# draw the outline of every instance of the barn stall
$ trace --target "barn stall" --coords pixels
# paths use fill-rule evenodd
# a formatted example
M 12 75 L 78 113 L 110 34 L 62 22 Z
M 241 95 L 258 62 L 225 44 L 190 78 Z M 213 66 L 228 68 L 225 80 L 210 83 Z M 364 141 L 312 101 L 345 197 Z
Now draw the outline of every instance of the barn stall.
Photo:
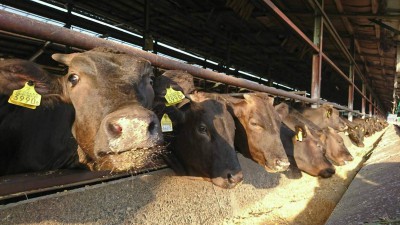
M 3 10 L 0 15 L 3 57 L 31 59 L 53 73 L 64 74 L 64 68 L 50 61 L 50 54 L 57 52 L 80 51 L 99 46 L 107 46 L 144 57 L 160 68 L 185 70 L 197 77 L 196 83 L 199 89 L 218 92 L 261 91 L 278 97 L 311 103 L 316 107 L 328 100 L 350 119 L 354 116 L 385 116 L 388 111 L 394 112 L 397 105 L 397 77 L 396 70 L 398 23 L 396 2 L 344 1 L 329 2 L 307 1 L 218 1 L 211 3 L 188 3 L 172 1 L 160 2 L 147 1 L 131 3 L 117 2 L 113 6 L 107 3 L 48 1 L 3 1 Z M 162 165 L 142 171 L 157 170 L 143 175 L 96 173 L 90 172 L 52 171 L 42 174 L 4 177 L 0 188 L 4 202 L 1 213 L 5 223 L 97 223 L 101 224 L 118 223 L 211 223 L 323 224 L 364 162 L 371 150 L 378 151 L 377 143 L 389 143 L 393 150 L 398 139 L 396 128 L 392 126 L 385 131 L 381 131 L 366 139 L 364 148 L 355 147 L 345 134 L 341 134 L 355 160 L 348 165 L 337 168 L 337 174 L 331 179 L 319 179 L 294 170 L 278 174 L 269 174 L 254 163 L 242 157 L 240 159 L 245 175 L 245 181 L 233 190 L 218 189 L 207 182 L 174 177 L 171 170 Z M 373 221 L 385 216 L 394 220 L 400 217 L 397 211 L 387 215 L 377 215 L 373 218 L 359 217 L 356 222 Z M 46 18 L 47 23 L 31 20 L 32 14 L 22 13 L 17 8 Z M 44 197 L 29 199 L 51 189 L 59 192 Z M 109 41 L 116 39 L 132 45 L 123 45 Z M 393 170 L 399 169 L 394 152 L 394 159 Z M 70 30 L 50 24 L 58 22 Z M 95 34 L 96 38 L 73 30 Z M 108 181 L 109 182 L 83 187 L 83 185 Z M 77 189 L 61 192 L 69 187 L 81 187 Z M 11 204 L 12 200 L 31 199 Z M 137 50 L 133 44 L 148 51 Z M 35 213 L 39 207 L 44 213 Z M 103 22 L 89 20 L 94 18 Z

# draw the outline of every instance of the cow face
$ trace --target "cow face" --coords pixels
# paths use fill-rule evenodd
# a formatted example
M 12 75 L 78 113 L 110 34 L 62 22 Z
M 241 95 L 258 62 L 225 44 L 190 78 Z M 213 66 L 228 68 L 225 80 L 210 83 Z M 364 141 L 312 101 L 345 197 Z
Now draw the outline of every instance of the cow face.
M 281 124 L 281 117 L 273 106 L 273 99 L 266 94 L 262 93 L 258 93 L 256 94 L 244 94 L 245 99 L 239 102 L 233 103 L 233 108 L 234 114 L 240 123 L 237 123 L 237 128 L 235 136 L 235 144 L 238 150 L 245 156 L 252 159 L 264 167 L 267 172 L 278 172 L 287 170 L 290 164 L 286 155 L 281 141 L 279 137 Z
M 320 134 L 310 131 L 307 125 L 299 125 L 302 129 L 297 130 L 295 135 L 292 139 L 293 144 L 294 148 L 294 155 L 295 161 L 299 169 L 313 176 L 320 176 L 324 178 L 329 178 L 335 173 L 335 169 L 333 165 L 329 162 L 325 156 L 326 151 L 326 147 L 321 140 L 325 139 L 324 134 Z M 297 137 L 300 130 L 305 137 L 300 141 Z
M 54 59 L 69 66 L 68 74 L 60 78 L 45 74 L 25 73 L 32 65 L 23 67 L 28 69 L 21 69 L 11 77 L 18 79 L 20 87 L 30 79 L 34 82 L 36 91 L 43 96 L 43 106 L 62 101 L 63 102 L 72 104 L 75 110 L 75 120 L 72 127 L 72 132 L 78 144 L 78 150 L 80 161 L 86 164 L 91 170 L 113 170 L 118 171 L 135 169 L 144 166 L 147 162 L 159 149 L 155 147 L 162 143 L 162 136 L 158 120 L 153 112 L 145 108 L 151 106 L 154 96 L 151 81 L 152 72 L 149 62 L 131 55 L 109 52 L 99 49 L 82 53 L 64 54 L 53 54 Z
M 349 126 L 348 129 L 348 134 L 350 139 L 359 147 L 363 147 L 365 146 L 363 142 L 364 140 L 364 131 L 363 133 L 364 128 L 359 126 L 360 125 L 356 125 L 353 127 Z
M 183 165 L 188 175 L 204 177 L 206 179 L 211 179 L 212 183 L 223 188 L 233 188 L 237 184 L 242 181 L 243 177 L 234 147 L 235 124 L 231 115 L 230 115 L 224 102 L 220 100 L 206 98 L 199 93 L 191 95 L 192 102 L 188 104 L 182 109 L 179 124 L 179 130 L 175 139 L 173 152 Z
M 335 164 L 340 166 L 345 164 L 348 162 L 353 160 L 353 158 L 347 148 L 344 144 L 343 138 L 332 128 L 329 127 L 324 129 L 324 132 L 326 136 L 326 142 L 325 140 L 326 148 L 327 150 L 325 156 L 329 159 Z
M 322 111 L 322 120 L 323 125 L 318 125 L 322 128 L 331 127 L 336 130 L 341 131 L 343 131 L 347 129 L 347 125 L 341 120 L 340 119 L 339 111 L 333 108 L 333 106 L 328 104 L 324 104 L 320 107 L 320 111 Z
M 152 106 L 154 95 L 152 87 L 152 69 L 148 61 L 130 55 L 98 51 L 89 51 L 84 53 L 62 54 L 53 54 L 53 59 L 69 66 L 68 74 L 59 81 L 62 85 L 65 98 L 72 103 L 76 112 L 76 118 L 72 130 L 81 150 L 81 157 L 85 156 L 84 161 L 92 164 L 91 169 L 96 170 L 114 170 L 118 171 L 132 169 L 138 165 L 143 167 L 147 162 L 147 157 L 154 153 L 156 146 L 162 143 L 162 136 L 157 117 L 148 108 Z

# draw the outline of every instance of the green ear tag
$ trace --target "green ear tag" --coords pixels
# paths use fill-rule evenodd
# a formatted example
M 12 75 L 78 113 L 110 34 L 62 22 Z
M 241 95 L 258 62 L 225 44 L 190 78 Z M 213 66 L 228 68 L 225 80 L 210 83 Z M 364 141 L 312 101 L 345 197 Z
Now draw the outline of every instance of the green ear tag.
M 36 106 L 39 106 L 41 101 L 41 95 L 36 92 L 34 88 L 34 84 L 29 86 L 28 82 L 26 82 L 24 87 L 23 88 L 18 90 L 14 90 L 8 101 L 9 103 L 28 108 L 32 109 L 36 109 Z
M 162 118 L 161 121 L 161 128 L 162 132 L 171 132 L 173 131 L 173 127 L 172 122 L 168 115 L 165 113 Z
M 180 103 L 185 98 L 184 94 L 180 91 L 176 91 L 172 88 L 171 87 L 166 89 L 166 93 L 165 97 L 166 101 L 167 101 L 166 106 L 171 106 Z

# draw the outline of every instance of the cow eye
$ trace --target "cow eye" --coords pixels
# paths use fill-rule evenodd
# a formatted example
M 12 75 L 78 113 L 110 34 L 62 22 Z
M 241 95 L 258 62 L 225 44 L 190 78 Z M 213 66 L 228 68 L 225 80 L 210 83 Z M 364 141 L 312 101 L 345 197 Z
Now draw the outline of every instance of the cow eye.
M 199 132 L 204 134 L 205 133 L 207 132 L 207 127 L 203 125 L 200 125 L 198 128 L 198 130 Z
M 252 119 L 249 121 L 251 126 L 260 126 L 260 125 L 256 120 Z
M 79 81 L 79 76 L 75 74 L 71 74 L 70 76 L 69 74 L 68 80 L 72 85 L 72 87 L 76 85 Z

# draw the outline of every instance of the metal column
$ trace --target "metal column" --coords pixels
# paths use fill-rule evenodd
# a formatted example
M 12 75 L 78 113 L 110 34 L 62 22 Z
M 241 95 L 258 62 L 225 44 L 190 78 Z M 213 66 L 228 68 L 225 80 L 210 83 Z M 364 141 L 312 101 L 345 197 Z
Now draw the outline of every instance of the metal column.
M 365 118 L 366 108 L 366 100 L 364 96 L 366 96 L 366 86 L 364 82 L 362 84 L 362 90 L 363 94 L 362 99 L 362 108 L 361 110 L 363 120 Z
M 318 47 L 319 51 L 318 53 L 314 54 L 313 53 L 312 64 L 312 71 L 311 92 L 311 98 L 314 99 L 319 100 L 321 96 L 320 97 L 321 89 L 321 78 L 322 56 L 321 56 L 323 44 L 323 22 L 321 14 L 317 9 L 315 12 L 314 26 L 314 30 L 313 43 Z M 314 108 L 317 108 L 319 104 L 314 104 L 310 107 Z M 322 6 L 323 4 L 323 0 L 321 2 Z
M 369 97 L 370 101 L 369 108 L 369 115 L 371 118 L 373 114 L 372 113 L 372 106 L 373 104 L 372 99 L 372 95 L 370 92 Z
M 354 98 L 354 89 L 355 85 L 354 84 L 355 66 L 353 62 L 350 62 L 349 71 L 349 79 L 353 82 L 349 85 L 348 98 L 348 108 L 352 110 L 353 110 Z M 354 36 L 351 40 L 350 45 L 350 52 L 352 57 L 354 57 L 355 53 L 355 47 Z M 348 115 L 348 120 L 351 121 L 352 121 L 353 117 L 353 115 L 350 111 Z

